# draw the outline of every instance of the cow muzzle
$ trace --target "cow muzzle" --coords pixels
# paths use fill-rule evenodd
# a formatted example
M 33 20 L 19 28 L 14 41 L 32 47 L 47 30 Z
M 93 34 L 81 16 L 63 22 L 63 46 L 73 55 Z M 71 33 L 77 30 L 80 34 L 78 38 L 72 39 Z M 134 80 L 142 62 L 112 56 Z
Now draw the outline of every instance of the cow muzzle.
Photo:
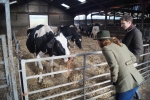
M 69 58 L 64 58 L 64 62 L 68 62 L 69 60 Z
M 64 62 L 73 61 L 73 57 L 67 57 L 69 58 L 64 58 Z

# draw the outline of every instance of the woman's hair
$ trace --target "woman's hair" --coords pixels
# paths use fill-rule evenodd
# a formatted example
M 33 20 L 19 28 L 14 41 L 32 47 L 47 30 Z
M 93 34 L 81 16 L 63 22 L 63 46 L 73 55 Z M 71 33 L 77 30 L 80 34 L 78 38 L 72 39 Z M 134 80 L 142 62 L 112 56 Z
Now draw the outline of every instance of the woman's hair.
M 100 41 L 100 45 L 103 49 L 103 47 L 111 44 L 112 43 L 114 43 L 121 47 L 122 45 L 119 40 L 115 37 L 110 38 L 112 39 L 102 40 L 98 40 Z

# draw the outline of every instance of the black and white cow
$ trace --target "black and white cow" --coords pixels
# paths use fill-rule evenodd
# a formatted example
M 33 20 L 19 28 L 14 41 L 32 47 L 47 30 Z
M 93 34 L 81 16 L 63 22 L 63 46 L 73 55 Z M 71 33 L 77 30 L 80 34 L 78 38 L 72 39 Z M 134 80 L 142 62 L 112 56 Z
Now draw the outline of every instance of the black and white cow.
M 79 24 L 80 33 L 83 35 L 81 36 L 86 35 L 86 29 L 85 31 L 86 27 L 86 26 L 81 24 L 80 26 Z
M 77 28 L 73 25 L 69 25 L 71 26 L 60 26 L 58 29 L 58 31 L 63 33 L 65 37 L 73 36 L 72 37 L 71 39 L 74 43 L 75 41 L 75 43 L 81 50 L 82 46 L 82 43 L 81 45 L 82 40 L 82 36 L 78 33 L 77 32 Z
M 86 32 L 86 34 L 89 38 L 91 35 L 91 33 L 93 28 L 93 24 L 89 24 L 91 25 L 87 25 Z
M 67 46 L 67 40 L 62 33 L 60 33 L 56 35 L 55 36 L 52 30 L 49 25 L 38 25 L 38 26 L 31 28 L 28 29 L 27 32 L 28 37 L 26 43 L 26 45 L 28 49 L 31 53 L 36 53 L 36 57 L 39 58 L 44 56 L 47 55 L 51 56 L 56 55 L 56 56 L 63 55 L 69 55 L 70 53 L 70 52 Z M 41 70 L 40 74 L 42 74 L 43 67 L 41 62 L 39 61 L 38 63 L 39 67 Z M 39 77 L 39 82 L 42 82 L 42 77 Z M 64 61 L 67 62 L 68 60 L 68 58 L 64 58 Z

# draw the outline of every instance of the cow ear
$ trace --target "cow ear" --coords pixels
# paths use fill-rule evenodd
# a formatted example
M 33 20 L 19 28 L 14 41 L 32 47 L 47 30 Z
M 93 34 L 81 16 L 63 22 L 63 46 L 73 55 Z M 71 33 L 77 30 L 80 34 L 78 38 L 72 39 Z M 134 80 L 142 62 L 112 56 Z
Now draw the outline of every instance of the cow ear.
M 47 32 L 46 35 L 49 36 L 47 35 L 52 35 L 54 33 L 51 31 L 49 32 Z
M 51 34 L 48 32 L 46 32 L 47 37 L 49 35 Z
M 27 35 L 29 35 L 29 33 L 32 33 L 33 29 L 28 29 L 27 31 Z
M 52 40 L 47 43 L 47 47 L 49 48 L 53 48 L 55 42 L 55 38 L 52 39 Z

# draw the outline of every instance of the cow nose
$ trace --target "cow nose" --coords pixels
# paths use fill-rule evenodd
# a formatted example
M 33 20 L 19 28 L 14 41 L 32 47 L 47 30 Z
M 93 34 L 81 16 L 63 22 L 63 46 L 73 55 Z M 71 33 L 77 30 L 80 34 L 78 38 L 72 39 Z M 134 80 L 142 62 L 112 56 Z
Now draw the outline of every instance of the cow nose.
M 64 58 L 64 62 L 68 62 L 68 58 Z
M 73 58 L 71 57 L 69 57 L 68 60 L 72 60 L 73 62 Z

